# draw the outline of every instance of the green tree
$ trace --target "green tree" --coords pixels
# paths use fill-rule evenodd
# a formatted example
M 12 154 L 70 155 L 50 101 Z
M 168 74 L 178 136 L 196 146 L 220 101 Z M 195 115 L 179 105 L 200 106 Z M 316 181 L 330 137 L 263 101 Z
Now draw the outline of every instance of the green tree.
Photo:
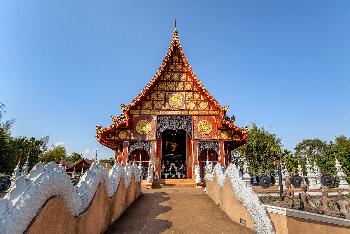
M 76 152 L 74 152 L 69 156 L 68 155 L 67 160 L 72 162 L 76 162 L 81 160 L 83 159 L 82 155 Z
M 0 173 L 9 173 L 11 170 L 11 161 L 14 161 L 8 158 L 11 152 L 11 144 L 10 142 L 11 138 L 9 134 L 5 129 L 1 128 L 0 129 Z
M 56 146 L 41 154 L 39 158 L 39 161 L 46 163 L 48 163 L 54 161 L 67 160 L 67 157 L 66 148 L 62 146 Z
M 295 155 L 300 159 L 306 160 L 306 159 L 310 160 L 310 163 L 313 163 L 317 158 L 322 157 L 322 156 L 327 148 L 327 143 L 318 139 L 304 139 L 304 140 L 296 145 L 295 150 Z
M 8 160 L 11 165 L 11 168 L 14 168 L 18 161 L 22 166 L 27 159 L 28 159 L 29 163 L 29 168 L 31 169 L 35 164 L 39 162 L 39 155 L 43 153 L 47 146 L 48 137 L 43 138 L 41 139 L 22 137 L 15 137 L 17 138 L 13 138 L 10 140 L 11 148 L 11 152 L 9 156 Z
M 325 167 L 318 165 L 323 161 L 319 158 L 322 158 L 326 151 L 328 146 L 327 142 L 323 141 L 319 139 L 315 138 L 316 139 L 305 139 L 301 141 L 303 142 L 298 143 L 295 148 L 295 155 L 299 160 L 299 164 L 301 165 L 304 175 L 307 175 L 306 162 L 308 159 L 309 161 L 312 166 L 315 162 L 317 166 L 324 168 Z
M 10 129 L 14 122 L 14 120 L 4 120 L 3 118 L 5 114 L 5 109 L 4 111 L 5 105 L 1 103 L 0 104 L 0 173 L 10 173 L 11 171 L 11 167 L 13 159 L 8 157 L 10 156 L 12 151 L 11 146 L 11 134 Z
M 100 163 L 108 163 L 113 166 L 114 164 L 114 158 L 110 157 L 112 158 L 99 160 Z
M 342 166 L 344 172 L 347 176 L 347 180 L 349 184 L 350 182 L 350 138 L 348 138 L 344 136 L 340 136 L 335 139 L 335 144 L 331 145 L 333 146 L 334 153 L 336 158 L 338 159 Z
M 293 174 L 297 173 L 297 170 L 299 162 L 298 158 L 290 151 L 288 150 L 284 150 L 282 154 L 282 158 L 281 159 L 284 164 L 286 167 L 289 173 Z
M 274 174 L 275 164 L 275 159 L 273 156 L 281 153 L 281 141 L 276 135 L 269 132 L 266 129 L 257 127 L 254 123 L 248 134 L 248 139 L 247 143 L 240 147 L 238 150 L 242 156 L 246 158 L 248 162 L 250 172 L 257 174 L 263 173 L 267 171 Z

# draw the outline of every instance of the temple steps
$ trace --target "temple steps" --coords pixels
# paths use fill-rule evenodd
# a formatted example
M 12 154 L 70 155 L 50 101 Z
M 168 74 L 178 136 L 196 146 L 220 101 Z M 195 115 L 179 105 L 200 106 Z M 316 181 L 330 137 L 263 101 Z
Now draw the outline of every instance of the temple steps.
M 194 179 L 155 179 L 153 183 L 152 188 L 195 188 L 196 186 Z

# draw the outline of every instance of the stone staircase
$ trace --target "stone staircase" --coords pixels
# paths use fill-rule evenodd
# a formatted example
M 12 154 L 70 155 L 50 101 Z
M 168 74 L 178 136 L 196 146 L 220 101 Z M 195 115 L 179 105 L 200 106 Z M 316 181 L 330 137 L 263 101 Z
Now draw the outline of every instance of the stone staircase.
M 196 184 L 194 180 L 195 179 L 155 179 L 153 183 L 152 188 L 196 188 Z

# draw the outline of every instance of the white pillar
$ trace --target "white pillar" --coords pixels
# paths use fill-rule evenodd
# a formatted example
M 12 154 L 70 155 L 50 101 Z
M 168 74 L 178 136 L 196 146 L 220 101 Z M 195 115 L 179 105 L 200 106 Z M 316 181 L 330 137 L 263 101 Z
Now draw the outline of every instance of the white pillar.
M 242 179 L 248 186 L 251 186 L 251 176 L 248 172 L 248 167 L 247 162 L 248 161 L 244 160 L 243 170 L 243 174 Z
M 309 183 L 309 189 L 318 189 L 319 187 L 317 179 L 317 175 L 316 175 L 314 170 L 312 166 L 309 161 L 308 159 L 306 163 L 307 171 L 307 176 Z
M 346 180 L 347 175 L 344 173 L 341 165 L 339 161 L 338 160 L 337 158 L 336 161 L 336 166 L 335 164 L 337 171 L 337 175 L 339 178 L 339 184 L 338 188 L 344 189 L 348 189 L 350 188 L 349 185 Z

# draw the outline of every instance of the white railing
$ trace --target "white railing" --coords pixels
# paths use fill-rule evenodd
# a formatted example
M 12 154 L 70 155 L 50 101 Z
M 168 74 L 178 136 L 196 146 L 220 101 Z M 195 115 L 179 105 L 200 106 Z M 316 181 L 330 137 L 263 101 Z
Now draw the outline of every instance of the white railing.
M 256 232 L 260 234 L 271 234 L 275 233 L 274 227 L 265 207 L 259 199 L 257 194 L 252 190 L 251 186 L 247 185 L 240 177 L 238 168 L 234 164 L 230 164 L 225 171 L 221 165 L 217 164 L 214 168 L 210 174 L 210 167 L 206 168 L 207 173 L 205 177 L 206 181 L 214 182 L 215 177 L 220 188 L 224 188 L 225 180 L 227 179 L 229 180 L 234 194 L 242 203 L 246 208 L 252 219 Z
M 27 176 L 23 175 L 18 177 L 14 186 L 6 196 L 0 200 L 0 234 L 10 234 L 23 233 L 45 203 L 50 198 L 56 196 L 61 196 L 65 201 L 72 215 L 77 216 L 86 210 L 93 198 L 95 194 L 99 184 L 104 183 L 106 187 L 108 197 L 112 197 L 116 193 L 121 178 L 123 177 L 126 188 L 129 188 L 133 175 L 136 181 L 140 181 L 141 173 L 138 167 L 134 165 L 128 165 L 124 168 L 119 164 L 114 165 L 110 172 L 98 162 L 94 162 L 81 178 L 77 185 L 73 186 L 71 179 L 62 167 L 53 162 L 46 165 L 39 163 L 35 166 Z

